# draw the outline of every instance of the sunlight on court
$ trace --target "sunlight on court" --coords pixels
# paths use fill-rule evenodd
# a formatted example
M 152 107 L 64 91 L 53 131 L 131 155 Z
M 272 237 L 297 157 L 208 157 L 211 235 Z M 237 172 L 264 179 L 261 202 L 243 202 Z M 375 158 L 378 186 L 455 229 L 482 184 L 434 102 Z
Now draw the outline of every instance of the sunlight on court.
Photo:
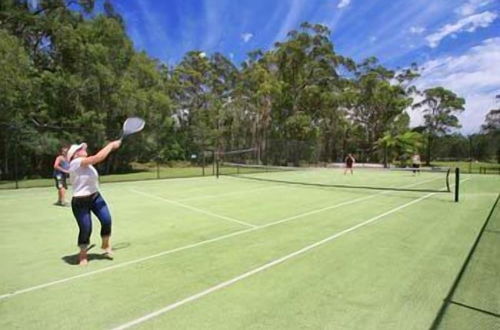
M 101 189 L 113 212 L 115 259 L 103 258 L 97 245 L 89 250 L 89 266 L 78 267 L 75 252 L 75 226 L 70 209 L 50 206 L 52 191 L 44 188 L 0 192 L 0 205 L 4 211 L 0 234 L 1 257 L 4 262 L 0 286 L 1 328 L 75 328 L 85 319 L 85 328 L 125 328 L 139 326 L 147 328 L 218 328 L 222 322 L 231 328 L 272 325 L 276 328 L 303 327 L 363 327 L 367 318 L 375 326 L 425 328 L 431 325 L 496 197 L 497 177 L 463 177 L 461 203 L 453 203 L 453 192 L 439 192 L 447 187 L 442 175 L 414 177 L 408 174 L 367 171 L 349 179 L 335 169 L 296 174 L 268 173 L 264 175 L 277 179 L 332 180 L 370 181 L 374 184 L 392 179 L 394 184 L 416 188 L 408 191 L 307 186 L 229 176 L 106 184 Z M 451 306 L 444 324 L 449 324 L 456 307 Z M 92 243 L 99 244 L 98 229 L 94 228 Z M 483 306 L 497 314 L 495 303 Z M 418 191 L 419 185 L 437 192 Z M 466 281 L 464 285 L 472 289 L 476 282 Z M 473 304 L 479 306 L 473 299 L 463 298 Z M 82 308 L 82 304 L 90 304 L 91 308 Z

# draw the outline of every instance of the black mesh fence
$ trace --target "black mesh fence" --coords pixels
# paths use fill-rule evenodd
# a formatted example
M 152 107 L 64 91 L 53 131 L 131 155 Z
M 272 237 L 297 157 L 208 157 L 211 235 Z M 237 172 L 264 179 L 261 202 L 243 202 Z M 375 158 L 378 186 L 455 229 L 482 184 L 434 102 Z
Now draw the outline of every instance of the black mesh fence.
M 216 153 L 212 150 L 191 153 L 188 153 L 185 160 L 140 162 L 136 161 L 127 163 L 126 170 L 114 170 L 112 164 L 115 159 L 121 156 L 118 154 L 112 155 L 109 160 L 101 164 L 96 165 L 100 178 L 100 183 L 131 181 L 164 179 L 190 177 L 214 176 L 216 168 L 215 165 Z M 17 157 L 13 157 L 8 172 L 2 171 L 2 178 L 0 181 L 0 189 L 8 189 L 46 187 L 56 185 L 52 175 L 52 162 L 55 160 L 55 156 L 46 161 L 47 165 L 45 169 L 36 174 L 30 174 L 19 160 L 25 161 L 25 158 Z

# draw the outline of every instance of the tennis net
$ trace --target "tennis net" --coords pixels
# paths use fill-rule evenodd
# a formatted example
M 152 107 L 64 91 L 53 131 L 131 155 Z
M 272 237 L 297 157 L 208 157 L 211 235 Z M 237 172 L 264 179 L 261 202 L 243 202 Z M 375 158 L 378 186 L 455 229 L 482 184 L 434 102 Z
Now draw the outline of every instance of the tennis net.
M 355 167 L 352 175 L 343 168 L 281 166 L 259 165 L 252 155 L 256 151 L 250 149 L 241 152 L 233 151 L 220 154 L 217 169 L 217 176 L 230 176 L 252 180 L 320 187 L 381 190 L 407 191 L 411 192 L 456 193 L 455 199 L 458 200 L 458 190 L 453 189 L 458 179 L 459 173 L 449 168 L 423 168 L 419 169 L 407 168 L 391 168 L 387 169 L 380 167 Z M 235 159 L 240 162 L 230 162 Z

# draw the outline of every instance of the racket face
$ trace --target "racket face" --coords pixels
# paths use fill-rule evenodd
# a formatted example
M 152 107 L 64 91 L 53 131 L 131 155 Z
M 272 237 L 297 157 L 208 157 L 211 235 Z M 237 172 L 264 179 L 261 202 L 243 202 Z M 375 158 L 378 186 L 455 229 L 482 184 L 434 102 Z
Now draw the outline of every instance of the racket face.
M 123 132 L 122 137 L 123 137 L 136 133 L 140 131 L 144 128 L 145 124 L 145 122 L 142 118 L 136 117 L 131 117 L 127 119 L 123 125 Z

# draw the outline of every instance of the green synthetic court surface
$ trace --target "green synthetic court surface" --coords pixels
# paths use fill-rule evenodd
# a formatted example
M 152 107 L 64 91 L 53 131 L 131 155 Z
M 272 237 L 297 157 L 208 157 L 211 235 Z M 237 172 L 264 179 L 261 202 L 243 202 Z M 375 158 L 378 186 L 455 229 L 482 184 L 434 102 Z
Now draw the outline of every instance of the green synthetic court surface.
M 153 329 L 429 329 L 436 318 L 496 200 L 500 185 L 500 177 L 493 175 L 462 175 L 460 203 L 454 203 L 452 193 L 370 190 L 307 186 L 261 181 L 225 176 L 104 184 L 101 190 L 111 209 L 113 220 L 114 261 L 100 255 L 99 223 L 95 219 L 88 267 L 77 266 L 76 248 L 77 227 L 70 208 L 53 206 L 56 196 L 55 188 L 40 188 L 0 191 L 0 261 L 0 329 L 112 329 L 129 327 Z M 437 328 L 443 329 L 498 329 L 500 325 L 500 211 L 494 211 Z M 354 176 L 344 176 L 342 169 L 300 172 L 261 174 L 280 179 L 297 178 L 312 182 L 436 189 L 446 186 L 442 175 L 357 171 Z

